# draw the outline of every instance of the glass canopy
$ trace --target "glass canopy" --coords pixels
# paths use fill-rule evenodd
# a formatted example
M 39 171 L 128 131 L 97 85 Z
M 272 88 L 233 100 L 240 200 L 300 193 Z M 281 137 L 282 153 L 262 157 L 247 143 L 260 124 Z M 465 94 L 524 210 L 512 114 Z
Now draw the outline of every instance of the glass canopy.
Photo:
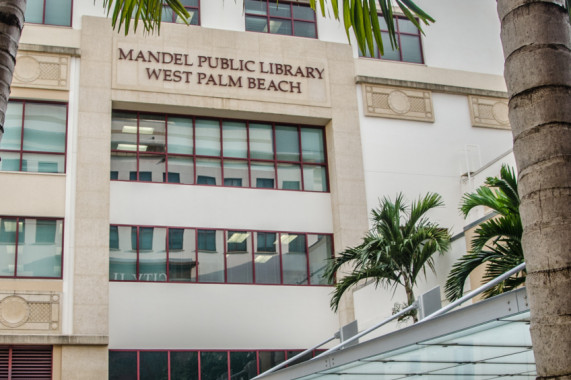
M 477 380 L 488 380 L 508 377 L 512 379 L 536 379 L 536 369 L 529 329 L 529 320 L 530 316 L 524 289 L 520 290 L 469 306 L 462 309 L 365 342 L 350 348 L 324 356 L 322 363 L 317 359 L 268 375 L 266 379 L 347 380 L 432 379 L 444 379 L 467 378 Z

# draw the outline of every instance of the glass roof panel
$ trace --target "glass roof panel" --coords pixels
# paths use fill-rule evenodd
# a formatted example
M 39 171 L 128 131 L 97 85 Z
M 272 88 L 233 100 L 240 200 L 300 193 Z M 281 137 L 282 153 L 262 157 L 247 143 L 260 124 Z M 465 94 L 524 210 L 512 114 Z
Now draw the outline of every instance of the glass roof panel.
M 535 362 L 531 348 L 531 341 L 529 331 L 529 311 L 507 318 L 497 319 L 466 329 L 414 344 L 391 351 L 371 356 L 344 365 L 299 378 L 306 380 L 367 380 L 371 379 L 386 380 L 414 378 L 415 380 L 430 379 L 468 377 L 472 380 L 489 380 L 508 376 L 512 379 L 534 379 L 536 375 L 535 370 Z

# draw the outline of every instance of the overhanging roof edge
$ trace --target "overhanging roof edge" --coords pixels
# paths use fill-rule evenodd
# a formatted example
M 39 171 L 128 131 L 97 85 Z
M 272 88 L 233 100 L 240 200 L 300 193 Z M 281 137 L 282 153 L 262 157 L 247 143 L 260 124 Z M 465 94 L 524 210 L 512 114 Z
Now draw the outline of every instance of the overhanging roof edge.
M 401 348 L 457 331 L 476 326 L 487 322 L 504 318 L 524 312 L 529 310 L 525 288 L 521 288 L 465 307 L 424 322 L 420 322 L 413 325 L 370 340 L 340 351 L 337 351 L 318 359 L 308 361 L 261 377 L 268 380 L 290 380 L 322 371 L 327 370 L 365 358 Z

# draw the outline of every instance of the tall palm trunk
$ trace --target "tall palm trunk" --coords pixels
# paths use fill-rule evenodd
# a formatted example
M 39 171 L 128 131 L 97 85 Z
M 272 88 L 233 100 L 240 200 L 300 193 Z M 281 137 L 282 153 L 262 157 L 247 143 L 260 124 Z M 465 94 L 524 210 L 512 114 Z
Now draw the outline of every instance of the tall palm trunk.
M 569 17 L 563 6 L 565 0 L 498 0 L 498 11 L 502 26 L 501 35 L 505 58 L 505 77 L 510 98 L 509 105 L 509 116 L 513 132 L 515 156 L 519 171 L 520 211 L 524 229 L 522 244 L 527 267 L 527 286 L 531 317 L 531 334 L 539 379 L 558 379 L 571 377 L 571 298 L 568 293 L 571 288 L 571 224 L 570 194 L 571 158 L 571 29 Z
M 10 87 L 13 75 L 15 64 L 15 60 L 22 29 L 24 24 L 24 14 L 26 6 L 26 0 L 2 0 L 0 3 L 0 141 L 2 137 L 6 110 L 10 92 Z

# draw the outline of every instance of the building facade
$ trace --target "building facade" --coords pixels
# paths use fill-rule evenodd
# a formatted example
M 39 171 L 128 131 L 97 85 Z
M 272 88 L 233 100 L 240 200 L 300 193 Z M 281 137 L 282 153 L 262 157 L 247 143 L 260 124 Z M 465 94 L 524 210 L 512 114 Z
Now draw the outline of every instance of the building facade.
M 429 191 L 441 193 L 447 206 L 430 215 L 455 235 L 452 251 L 437 260 L 437 272 L 419 286 L 418 293 L 443 283 L 453 262 L 466 251 L 464 232 L 481 214 L 465 222 L 457 210 L 461 195 L 479 185 L 486 174 L 496 175 L 500 162 L 513 162 L 498 24 L 494 1 L 419 3 L 438 21 L 421 35 L 404 19 L 397 16 L 399 51 L 359 53 L 337 21 L 317 15 L 303 2 L 254 0 L 238 1 L 184 1 L 192 15 L 191 26 L 180 25 L 166 10 L 159 35 L 114 32 L 99 3 L 46 0 L 29 4 L 14 76 L 5 133 L 0 144 L 0 261 L 0 341 L 9 372 L 54 379 L 248 379 L 325 338 L 356 318 L 362 328 L 390 314 L 401 293 L 365 286 L 345 298 L 337 314 L 328 307 L 332 288 L 322 278 L 324 263 L 336 252 L 358 243 L 368 226 L 368 214 L 381 197 L 402 192 L 411 200 Z

